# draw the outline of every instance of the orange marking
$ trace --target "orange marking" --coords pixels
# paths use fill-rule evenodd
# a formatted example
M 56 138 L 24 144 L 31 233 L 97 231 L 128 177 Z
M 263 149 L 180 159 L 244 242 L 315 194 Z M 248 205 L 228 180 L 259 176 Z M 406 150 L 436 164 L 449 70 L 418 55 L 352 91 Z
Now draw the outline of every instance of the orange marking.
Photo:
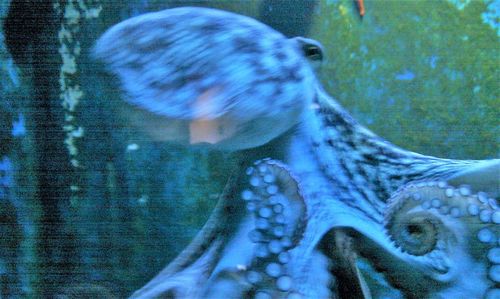
M 364 2 L 363 0 L 356 0 L 360 16 L 363 17 L 365 15 L 365 11 Z
M 235 124 L 229 121 L 222 116 L 217 118 L 213 118 L 217 110 L 216 104 L 214 98 L 219 93 L 220 87 L 215 87 L 209 89 L 200 95 L 194 102 L 192 108 L 197 114 L 201 114 L 202 116 L 190 122 L 189 127 L 190 136 L 189 140 L 190 144 L 206 142 L 211 144 L 215 144 L 230 137 L 235 131 Z

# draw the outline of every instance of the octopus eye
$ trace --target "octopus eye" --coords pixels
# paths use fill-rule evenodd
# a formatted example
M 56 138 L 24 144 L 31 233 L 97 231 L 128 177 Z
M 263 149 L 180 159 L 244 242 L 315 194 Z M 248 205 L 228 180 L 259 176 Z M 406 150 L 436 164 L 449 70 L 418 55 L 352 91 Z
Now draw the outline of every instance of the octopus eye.
M 322 61 L 323 59 L 323 54 L 322 50 L 319 46 L 311 44 L 304 44 L 303 47 L 304 54 L 309 60 L 316 61 Z
M 320 42 L 317 41 L 312 39 L 301 37 L 295 37 L 291 39 L 291 40 L 297 44 L 299 51 L 301 51 L 303 56 L 310 61 L 317 62 L 321 62 L 323 59 L 323 48 Z

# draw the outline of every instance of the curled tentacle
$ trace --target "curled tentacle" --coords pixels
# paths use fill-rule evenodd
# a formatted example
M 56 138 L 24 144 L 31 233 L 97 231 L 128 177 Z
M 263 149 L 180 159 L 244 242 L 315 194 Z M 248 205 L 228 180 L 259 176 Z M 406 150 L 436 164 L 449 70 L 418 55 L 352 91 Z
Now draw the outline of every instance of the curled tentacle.
M 500 248 L 498 244 L 500 236 L 500 212 L 495 199 L 488 197 L 486 193 L 481 192 L 473 194 L 470 188 L 464 185 L 457 188 L 450 186 L 444 182 L 424 182 L 416 184 L 410 184 L 401 189 L 390 199 L 385 217 L 385 225 L 389 237 L 402 252 L 401 256 L 411 264 L 415 264 L 417 269 L 425 276 L 442 283 L 439 288 L 446 289 L 449 284 L 453 285 L 457 288 L 468 288 L 468 272 L 474 273 L 476 281 L 471 288 L 475 288 L 485 296 L 491 296 L 500 292 Z M 409 290 L 412 286 L 405 286 L 405 281 L 388 271 L 389 278 L 399 287 Z
M 249 237 L 256 245 L 256 249 L 253 260 L 247 272 L 247 279 L 254 287 L 257 296 L 278 296 L 288 294 L 293 290 L 293 278 L 287 274 L 290 257 L 289 250 L 295 247 L 302 235 L 306 221 L 306 208 L 297 181 L 289 171 L 282 163 L 268 159 L 256 162 L 254 166 L 246 170 L 250 178 L 250 188 L 242 192 L 242 197 L 247 203 L 247 209 L 254 215 L 255 229 L 250 232 Z
M 419 215 L 411 215 L 410 217 L 406 217 L 406 215 L 397 216 L 390 222 L 392 222 L 389 226 L 389 232 L 391 236 L 402 249 L 406 252 L 413 255 L 420 256 L 430 252 L 436 247 L 438 236 L 438 226 L 442 224 L 438 220 L 433 217 L 429 217 L 424 214 Z

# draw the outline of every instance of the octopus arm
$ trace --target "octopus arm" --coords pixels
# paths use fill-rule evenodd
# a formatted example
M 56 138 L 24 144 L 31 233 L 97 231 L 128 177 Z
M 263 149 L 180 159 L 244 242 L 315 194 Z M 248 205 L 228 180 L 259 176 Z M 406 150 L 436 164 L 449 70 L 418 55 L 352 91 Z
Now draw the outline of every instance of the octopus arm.
M 143 287 L 135 292 L 130 298 L 146 298 L 157 297 L 161 295 L 172 294 L 175 298 L 184 297 L 194 290 L 198 289 L 205 284 L 214 269 L 223 249 L 223 245 L 227 239 L 227 227 L 230 218 L 228 212 L 232 211 L 232 206 L 234 201 L 233 196 L 237 193 L 238 181 L 238 175 L 235 173 L 230 177 L 218 202 L 207 222 L 189 245 L 171 262 Z
M 482 161 L 476 165 L 458 173 L 451 177 L 448 181 L 449 184 L 456 186 L 465 185 L 470 187 L 472 192 L 486 192 L 491 197 L 496 198 L 500 198 L 500 159 L 496 159 L 494 160 L 488 160 Z
M 389 281 L 409 298 L 460 296 L 475 298 L 484 296 L 488 298 L 500 292 L 498 285 L 500 281 L 498 239 L 500 235 L 500 213 L 496 200 L 488 196 L 486 192 L 473 193 L 467 185 L 455 187 L 443 181 L 431 181 L 408 184 L 395 193 L 389 201 L 385 217 L 386 240 L 372 239 L 367 235 L 368 239 L 360 238 L 356 244 L 359 251 L 363 256 L 372 262 L 376 269 L 384 273 Z

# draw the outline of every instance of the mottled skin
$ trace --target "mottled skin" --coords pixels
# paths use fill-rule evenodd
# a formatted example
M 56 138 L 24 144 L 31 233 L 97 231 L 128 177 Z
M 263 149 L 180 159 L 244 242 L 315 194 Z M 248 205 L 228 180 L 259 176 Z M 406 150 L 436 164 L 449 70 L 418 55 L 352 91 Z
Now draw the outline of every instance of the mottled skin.
M 127 20 L 112 27 L 98 40 L 94 49 L 95 56 L 105 63 L 107 68 L 119 78 L 126 102 L 165 120 L 162 126 L 174 129 L 157 137 L 187 143 L 190 136 L 182 130 L 197 121 L 212 122 L 221 136 L 214 146 L 219 149 L 232 150 L 254 147 L 269 141 L 285 131 L 298 121 L 301 112 L 307 103 L 301 99 L 313 97 L 315 77 L 311 68 L 302 54 L 307 39 L 287 39 L 281 34 L 250 18 L 211 9 L 186 7 L 146 14 Z M 141 115 L 142 120 L 148 119 Z
M 169 295 L 181 298 L 255 297 L 260 298 L 321 298 L 332 297 L 353 298 L 377 296 L 377 288 L 370 289 L 363 277 L 375 272 L 360 273 L 355 261 L 363 259 L 387 275 L 386 279 L 406 297 L 444 297 L 459 293 L 470 298 L 498 292 L 496 258 L 493 241 L 498 233 L 496 202 L 491 198 L 486 205 L 479 198 L 498 197 L 500 161 L 459 161 L 425 156 L 401 149 L 380 138 L 353 120 L 343 108 L 324 92 L 315 78 L 308 61 L 317 61 L 321 56 L 321 46 L 316 42 L 301 38 L 288 39 L 256 21 L 238 15 L 200 8 L 181 8 L 145 15 L 121 23 L 111 29 L 98 41 L 95 52 L 121 80 L 125 99 L 143 113 L 159 119 L 155 136 L 162 136 L 163 125 L 180 134 L 195 134 L 194 125 L 209 120 L 207 127 L 217 126 L 225 131 L 209 142 L 214 148 L 235 150 L 256 147 L 270 142 L 272 160 L 263 160 L 233 176 L 212 216 L 190 246 L 164 270 L 131 297 L 147 298 Z M 448 215 L 439 215 L 431 208 L 410 227 L 395 220 L 424 207 L 406 199 L 406 194 L 420 193 L 428 203 L 438 196 L 442 205 L 459 206 L 463 214 L 473 201 L 478 209 L 491 212 L 490 222 L 483 222 L 475 212 L 451 221 Z M 470 287 L 462 274 L 478 270 L 477 283 Z M 443 242 L 447 248 L 458 249 L 460 256 L 447 249 L 439 256 L 432 253 L 435 247 L 440 250 Z M 401 232 L 409 243 L 389 241 Z M 268 153 L 265 146 L 255 150 L 254 155 L 265 157 Z M 449 186 L 471 185 L 462 194 Z M 476 232 L 485 228 L 494 233 L 478 237 Z M 448 188 L 454 192 L 450 198 L 446 193 Z M 445 267 L 439 260 L 444 255 Z

